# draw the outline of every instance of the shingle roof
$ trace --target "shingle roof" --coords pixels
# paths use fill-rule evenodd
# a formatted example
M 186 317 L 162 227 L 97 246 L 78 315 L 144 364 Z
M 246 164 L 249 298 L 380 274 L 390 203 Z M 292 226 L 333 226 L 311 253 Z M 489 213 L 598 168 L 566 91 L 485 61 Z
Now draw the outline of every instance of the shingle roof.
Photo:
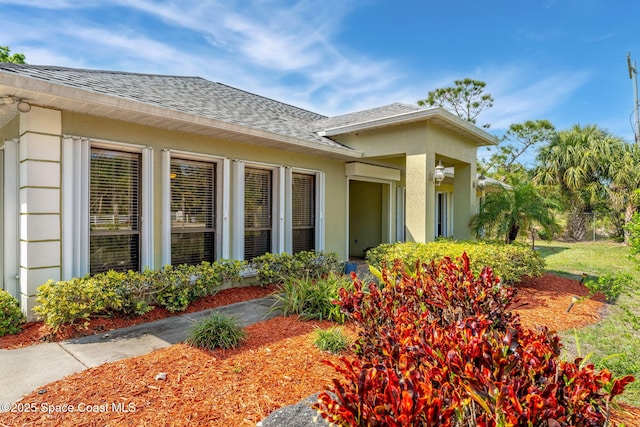
M 418 111 L 424 109 L 417 106 L 399 103 L 393 103 L 393 104 L 343 115 L 324 118 L 316 121 L 312 128 L 316 131 L 320 131 L 354 124 L 367 122 L 380 119 Z
M 327 118 L 322 115 L 245 91 L 198 77 L 142 74 L 124 72 L 77 69 L 55 66 L 24 65 L 8 63 L 0 63 L 0 80 L 2 72 L 11 73 L 52 83 L 153 105 L 203 117 L 210 118 L 330 146 L 339 147 L 345 146 L 328 138 L 322 137 L 313 131 L 313 123 Z
M 78 69 L 55 66 L 46 66 L 6 63 L 0 63 L 0 87 L 3 83 L 3 75 L 11 74 L 21 78 L 32 79 L 63 88 L 71 88 L 84 92 L 137 102 L 150 106 L 243 127 L 237 134 L 250 134 L 254 130 L 268 133 L 266 139 L 290 138 L 324 151 L 336 149 L 356 153 L 348 147 L 330 138 L 331 130 L 337 131 L 343 128 L 374 125 L 390 118 L 394 124 L 411 119 L 424 119 L 423 115 L 433 111 L 407 104 L 396 103 L 385 106 L 333 117 L 329 117 L 219 83 L 196 77 L 145 74 L 113 71 Z M 451 123 L 444 124 L 475 138 L 483 145 L 491 144 L 490 135 L 477 135 L 479 131 L 472 131 L 459 124 Z M 44 94 L 60 95 L 56 89 L 47 89 Z M 91 97 L 81 97 L 83 102 L 90 101 Z M 101 114 L 110 114 L 114 110 L 104 111 Z

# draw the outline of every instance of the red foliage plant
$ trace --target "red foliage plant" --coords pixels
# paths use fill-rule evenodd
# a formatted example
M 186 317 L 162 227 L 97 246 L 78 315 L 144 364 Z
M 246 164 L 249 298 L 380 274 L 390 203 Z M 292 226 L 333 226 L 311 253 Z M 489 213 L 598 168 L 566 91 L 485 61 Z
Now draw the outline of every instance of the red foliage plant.
M 359 426 L 481 426 L 602 426 L 607 422 L 612 399 L 623 392 L 626 385 L 635 379 L 631 376 L 614 379 L 609 371 L 595 372 L 593 365 L 584 365 L 580 359 L 570 363 L 560 360 L 560 338 L 546 329 L 534 331 L 521 327 L 518 316 L 506 310 L 515 297 L 515 289 L 502 284 L 488 266 L 476 277 L 470 272 L 468 255 L 464 254 L 455 262 L 448 258 L 420 266 L 410 274 L 398 260 L 391 269 L 383 269 L 381 277 L 382 287 L 370 282 L 367 288 L 353 274 L 354 290 L 349 292 L 343 289 L 337 302 L 360 329 L 354 358 L 341 357 L 339 364 L 327 362 L 343 376 L 342 380 L 335 379 L 331 392 L 322 393 L 316 406 L 324 418 L 338 425 Z

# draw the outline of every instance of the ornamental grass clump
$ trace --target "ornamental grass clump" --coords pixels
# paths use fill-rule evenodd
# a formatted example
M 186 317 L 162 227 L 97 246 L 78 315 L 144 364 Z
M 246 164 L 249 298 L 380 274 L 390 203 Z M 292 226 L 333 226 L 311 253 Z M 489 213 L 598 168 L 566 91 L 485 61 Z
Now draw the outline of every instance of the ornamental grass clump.
M 278 291 L 272 296 L 275 300 L 272 311 L 281 310 L 284 316 L 297 315 L 306 320 L 327 320 L 339 323 L 344 323 L 345 315 L 342 311 L 340 306 L 335 303 L 339 296 L 340 289 L 351 289 L 352 282 L 349 277 L 339 273 L 331 272 L 321 277 L 315 277 L 307 275 L 303 277 L 291 277 L 278 285 Z
M 242 328 L 238 326 L 233 318 L 214 312 L 213 314 L 195 324 L 186 342 L 192 346 L 208 349 L 213 349 L 217 348 L 228 349 L 239 347 L 246 338 L 246 333 Z
M 322 393 L 316 406 L 323 418 L 339 426 L 421 426 L 464 427 L 525 426 L 530 427 L 607 425 L 613 398 L 623 392 L 626 385 L 635 379 L 630 376 L 614 379 L 609 371 L 595 371 L 594 366 L 581 359 L 566 363 L 560 359 L 561 342 L 558 336 L 545 329 L 534 331 L 521 327 L 518 316 L 507 311 L 516 294 L 515 290 L 502 284 L 488 266 L 474 276 L 466 252 L 456 261 L 446 258 L 426 264 L 417 264 L 410 274 L 399 261 L 380 274 L 380 286 L 370 283 L 366 286 L 354 276 L 354 291 L 341 291 L 339 304 L 358 327 L 359 333 L 355 346 L 356 358 L 341 357 L 340 363 L 327 362 L 343 377 L 335 380 L 330 393 Z
M 332 328 L 325 329 L 317 328 L 315 331 L 314 345 L 321 350 L 327 352 L 334 354 L 338 354 L 344 351 L 350 346 L 350 338 L 345 334 L 341 328 L 337 327 L 330 327 Z

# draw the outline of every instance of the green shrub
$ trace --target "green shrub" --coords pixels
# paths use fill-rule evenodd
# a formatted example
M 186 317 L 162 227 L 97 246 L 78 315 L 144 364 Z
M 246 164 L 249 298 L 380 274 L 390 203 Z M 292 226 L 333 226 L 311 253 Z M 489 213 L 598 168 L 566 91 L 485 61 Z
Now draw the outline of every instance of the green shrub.
M 96 278 L 86 276 L 82 278 L 75 278 L 68 281 L 55 282 L 51 280 L 39 287 L 36 300 L 40 305 L 34 307 L 34 312 L 43 318 L 44 322 L 57 331 L 62 324 L 74 324 L 77 320 L 88 320 L 91 315 L 103 312 L 110 308 L 122 306 L 122 297 L 111 281 L 100 282 L 100 277 Z M 110 280 L 113 276 L 108 276 Z
M 0 337 L 9 334 L 14 334 L 19 333 L 22 329 L 22 325 L 26 320 L 24 315 L 20 309 L 18 301 L 12 296 L 4 290 L 0 290 Z
M 206 288 L 201 281 L 197 281 L 197 277 L 193 273 L 194 268 L 190 265 L 182 265 L 176 266 L 166 265 L 161 271 L 155 283 L 154 302 L 172 312 L 184 311 L 192 301 L 206 294 Z
M 207 263 L 203 263 L 204 268 L 203 279 L 206 283 L 208 288 L 212 290 L 221 284 L 226 283 L 238 283 L 242 280 L 241 273 L 242 269 L 247 264 L 243 261 L 228 259 L 220 259 L 212 264 Z
M 219 260 L 213 263 L 204 262 L 198 265 L 167 266 L 158 271 L 148 269 L 142 272 L 129 271 L 125 273 L 112 271 L 59 282 L 50 281 L 38 288 L 37 301 L 40 305 L 33 309 L 46 323 L 57 331 L 62 324 L 75 322 L 79 320 L 88 320 L 90 316 L 102 313 L 121 313 L 127 315 L 141 315 L 153 309 L 153 305 L 159 305 L 173 312 L 185 310 L 191 302 L 200 297 L 214 294 L 225 281 L 240 281 L 240 272 L 243 265 L 243 261 Z
M 331 393 L 323 392 L 314 406 L 327 421 L 338 425 L 361 426 L 398 426 L 402 425 L 451 427 L 472 426 L 586 427 L 607 425 L 613 398 L 623 393 L 626 386 L 635 379 L 630 375 L 616 380 L 608 370 L 596 371 L 593 365 L 581 359 L 567 363 L 560 359 L 561 342 L 558 336 L 545 329 L 534 331 L 522 327 L 517 316 L 507 310 L 515 293 L 502 284 L 489 267 L 476 275 L 471 271 L 469 258 L 464 254 L 455 262 L 448 258 L 432 264 L 423 264 L 412 274 L 398 261 L 391 270 L 383 269 L 381 286 L 371 283 L 366 286 L 356 278 L 353 292 L 341 291 L 340 303 L 359 329 L 355 358 L 340 357 L 340 363 L 327 362 L 344 378 L 334 380 Z
M 384 244 L 372 249 L 367 252 L 367 262 L 379 270 L 385 265 L 390 267 L 396 259 L 400 259 L 407 267 L 414 268 L 417 261 L 429 262 L 446 257 L 455 259 L 465 252 L 471 261 L 471 269 L 477 274 L 486 266 L 491 266 L 494 272 L 504 283 L 516 283 L 526 276 L 541 276 L 544 268 L 544 259 L 528 246 L 517 244 L 494 243 L 477 241 L 470 242 L 443 241 L 424 243 L 408 242 L 404 243 Z
M 187 343 L 194 346 L 207 349 L 221 348 L 226 349 L 237 348 L 246 338 L 246 332 L 236 324 L 233 318 L 214 312 L 212 315 L 196 323 L 190 332 Z
M 632 217 L 630 221 L 624 227 L 627 232 L 629 236 L 629 243 L 630 253 L 633 255 L 640 255 L 640 213 L 635 213 Z
M 278 254 L 266 253 L 251 260 L 250 267 L 256 271 L 258 283 L 261 285 L 276 284 L 284 282 L 287 278 L 302 270 L 302 264 L 297 262 L 291 254 L 286 253 Z
M 628 274 L 611 274 L 607 273 L 599 276 L 597 281 L 590 280 L 585 282 L 585 286 L 594 294 L 600 292 L 604 294 L 608 302 L 613 302 L 623 293 L 631 289 L 633 282 L 633 277 Z
M 348 348 L 350 344 L 350 340 L 340 328 L 336 327 L 332 327 L 328 329 L 317 328 L 315 332 L 314 345 L 321 350 L 335 354 L 339 354 Z
M 339 271 L 341 264 L 338 259 L 336 254 L 332 252 L 314 251 L 302 251 L 292 255 L 287 253 L 277 254 L 267 253 L 253 259 L 250 263 L 250 267 L 256 271 L 258 277 L 258 281 L 261 285 L 276 284 L 282 283 L 288 279 L 294 277 L 303 277 L 308 276 L 313 278 L 320 277 L 329 273 Z
M 282 310 L 285 316 L 296 314 L 304 319 L 327 320 L 341 323 L 345 322 L 345 316 L 334 302 L 339 296 L 339 292 L 341 288 L 351 289 L 352 283 L 350 277 L 337 273 L 330 273 L 324 277 L 316 278 L 308 276 L 300 278 L 289 278 L 279 285 L 278 291 L 274 294 L 275 302 L 272 310 Z
M 103 285 L 109 287 L 105 282 L 110 279 L 122 299 L 122 303 L 120 307 L 109 307 L 114 311 L 119 311 L 127 315 L 142 315 L 152 310 L 153 306 L 151 304 L 154 292 L 154 284 L 157 279 L 157 271 L 147 269 L 140 273 L 129 271 L 126 273 L 118 273 L 114 271 L 110 271 L 94 276 L 94 280 L 102 281 Z
M 315 251 L 302 251 L 294 254 L 294 258 L 302 265 L 302 271 L 292 273 L 299 276 L 308 274 L 311 277 L 319 278 L 327 275 L 331 273 L 336 273 L 341 271 L 342 267 L 342 262 L 338 259 L 337 254 L 333 252 Z

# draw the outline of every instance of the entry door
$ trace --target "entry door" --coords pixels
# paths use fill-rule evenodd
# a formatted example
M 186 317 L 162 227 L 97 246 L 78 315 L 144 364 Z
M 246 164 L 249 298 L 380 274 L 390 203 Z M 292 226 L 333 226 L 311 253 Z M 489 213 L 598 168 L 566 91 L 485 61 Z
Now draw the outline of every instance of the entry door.
M 436 194 L 435 228 L 435 237 L 449 237 L 451 234 L 451 200 L 450 193 L 440 192 Z

